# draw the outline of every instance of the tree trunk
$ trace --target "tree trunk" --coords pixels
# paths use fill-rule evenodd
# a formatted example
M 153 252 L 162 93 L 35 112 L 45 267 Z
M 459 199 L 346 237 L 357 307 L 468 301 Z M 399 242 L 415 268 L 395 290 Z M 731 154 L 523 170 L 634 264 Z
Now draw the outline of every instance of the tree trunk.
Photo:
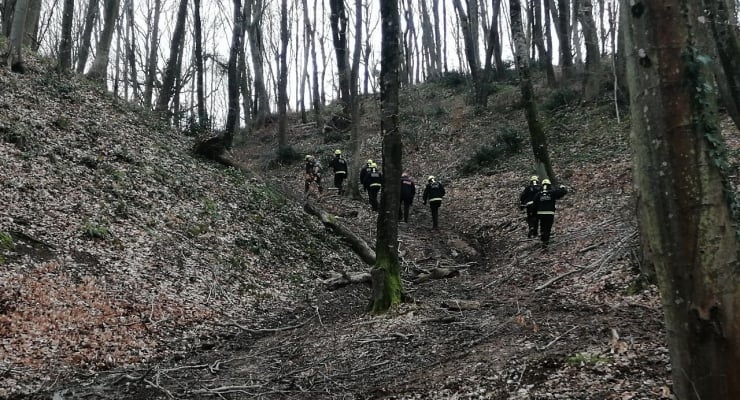
M 105 0 L 104 11 L 104 22 L 103 29 L 96 48 L 95 58 L 89 70 L 86 75 L 88 79 L 105 85 L 107 80 L 107 72 L 109 61 L 109 54 L 119 12 L 119 0 Z
M 552 26 L 551 19 L 551 11 L 550 6 L 553 0 L 544 0 L 543 4 L 544 6 L 543 12 L 544 20 L 544 37 L 548 53 L 547 52 L 548 58 L 547 62 L 552 66 L 553 49 L 553 45 L 551 27 Z M 553 84 L 557 84 L 557 79 L 555 78 Z
M 310 51 L 312 32 L 312 24 L 308 12 L 309 10 L 307 0 L 302 0 L 303 12 L 303 24 L 304 30 L 303 39 L 303 66 L 300 78 L 299 91 L 299 108 L 301 115 L 301 123 L 308 123 L 306 112 L 305 101 L 306 87 L 308 80 L 308 68 L 310 61 Z
M 421 0 L 420 4 L 421 6 L 421 18 L 422 40 L 422 49 L 428 77 L 434 79 L 439 78 L 441 71 L 437 69 L 436 58 L 437 60 L 436 49 L 436 45 L 434 41 L 434 29 L 429 15 L 429 11 L 427 7 L 426 0 Z
M 23 39 L 25 31 L 26 15 L 28 8 L 28 0 L 17 0 L 15 6 L 11 27 L 11 31 L 9 39 L 8 59 L 7 63 L 13 72 L 26 73 L 26 68 L 22 53 L 23 45 Z
M 558 6 L 557 31 L 560 50 L 560 62 L 563 78 L 564 81 L 571 80 L 573 73 L 572 69 L 573 65 L 573 59 L 571 50 L 570 31 L 570 23 L 569 19 L 570 11 L 568 0 L 558 0 Z
M 246 0 L 245 7 L 245 16 L 248 16 L 249 21 L 248 26 L 250 50 L 252 57 L 252 62 L 255 92 L 253 128 L 256 129 L 263 126 L 267 117 L 270 113 L 269 96 L 265 85 L 264 64 L 264 53 L 265 55 L 261 26 L 264 13 L 264 0 Z
M 59 45 L 59 54 L 57 68 L 58 72 L 67 72 L 71 69 L 72 45 L 72 30 L 74 11 L 74 0 L 64 0 L 62 16 L 61 37 Z
M 316 47 L 316 29 L 315 25 L 311 32 L 311 55 L 313 72 L 312 95 L 313 102 L 312 106 L 314 113 L 317 127 L 323 127 L 323 122 L 321 116 L 321 112 L 322 104 L 320 92 L 320 86 L 318 69 Z M 314 23 L 317 24 L 317 7 L 314 7 Z
M 545 68 L 548 86 L 551 87 L 555 85 L 555 75 L 552 63 L 552 58 L 548 48 L 546 48 L 544 38 L 542 26 L 542 9 L 541 0 L 533 0 L 534 15 L 533 32 L 534 42 L 537 47 L 540 56 L 539 63 Z
M 581 7 L 577 11 L 584 36 L 586 51 L 585 72 L 585 78 L 583 96 L 584 100 L 589 102 L 595 99 L 599 94 L 601 86 L 601 65 L 600 52 L 596 27 L 592 11 L 593 6 L 591 0 L 581 0 Z
M 228 104 L 227 117 L 224 130 L 223 141 L 225 149 L 230 149 L 233 145 L 234 137 L 239 125 L 239 86 L 238 61 L 239 49 L 242 43 L 242 9 L 241 0 L 233 0 L 233 11 L 234 23 L 232 31 L 232 38 L 230 48 L 228 64 L 228 81 L 227 85 L 228 97 Z
M 472 96 L 474 104 L 478 107 L 485 107 L 486 99 L 487 96 L 484 94 L 482 81 L 481 77 L 477 52 L 477 36 L 475 37 L 476 32 L 472 30 L 478 25 L 474 25 L 472 21 L 477 21 L 477 18 L 471 18 L 465 11 L 460 0 L 453 0 L 453 4 L 457 11 L 464 41 L 465 53 L 470 70 L 473 83 L 473 91 Z M 477 10 L 469 10 L 470 13 L 477 13 Z
M 489 40 L 489 46 L 490 50 L 486 57 L 487 59 L 487 65 L 486 70 L 490 69 L 490 60 L 492 55 L 496 71 L 496 76 L 501 77 L 504 75 L 505 67 L 502 57 L 502 46 L 501 35 L 499 34 L 500 22 L 501 0 L 493 0 L 492 15 L 492 20 L 489 33 L 490 37 Z
M 534 155 L 536 169 L 539 175 L 547 177 L 555 183 L 556 179 L 550 163 L 547 140 L 541 125 L 538 119 L 536 102 L 534 97 L 534 93 L 529 66 L 529 62 L 526 42 L 523 31 L 521 13 L 521 8 L 519 0 L 510 0 L 510 13 L 512 33 L 512 37 L 515 47 L 515 56 L 516 66 L 519 72 L 522 101 L 525 109 L 527 121 L 530 133 L 530 137 Z
M 78 51 L 78 56 L 76 72 L 79 74 L 83 73 L 87 64 L 90 48 L 91 50 L 91 38 L 93 29 L 96 23 L 99 11 L 99 0 L 89 0 L 88 7 L 86 13 L 83 31 L 80 40 L 80 45 Z
M 133 98 L 139 98 L 140 94 L 136 58 L 137 51 L 136 50 L 136 31 L 134 11 L 134 0 L 127 0 L 125 7 L 127 19 L 126 50 L 127 55 L 126 58 L 128 62 L 128 76 L 130 76 L 130 82 L 132 86 Z
M 180 72 L 177 68 L 178 51 L 184 39 L 185 22 L 187 18 L 187 4 L 188 0 L 180 0 L 177 16 L 176 23 L 171 40 L 169 58 L 163 76 L 161 89 L 157 100 L 156 111 L 163 113 L 167 111 L 175 89 L 174 85 L 175 79 Z
M 642 2 L 635 5 L 623 0 L 622 5 L 626 26 L 628 79 L 630 92 L 634 181 L 638 196 L 638 219 L 643 241 L 644 258 L 655 267 L 662 299 L 675 397 L 680 400 L 740 399 L 740 278 L 738 274 L 737 217 L 732 211 L 736 204 L 725 167 L 723 140 L 716 115 L 714 92 L 711 88 L 711 73 L 705 56 L 697 51 L 696 40 L 702 29 L 695 19 L 697 3 L 692 0 L 668 0 L 661 2 Z
M 278 87 L 278 151 L 284 150 L 287 146 L 287 111 L 286 109 L 288 100 L 287 89 L 287 80 L 288 76 L 287 63 L 287 54 L 290 35 L 288 29 L 288 15 L 287 0 L 281 0 L 280 28 L 281 48 L 279 58 L 280 57 Z
M 194 10 L 194 58 L 195 66 L 196 88 L 196 94 L 197 118 L 198 124 L 201 129 L 205 129 L 209 128 L 208 114 L 206 110 L 205 99 L 204 76 L 204 69 L 202 43 L 202 22 L 200 10 L 201 6 L 201 0 L 194 0 L 193 8 Z
M 369 308 L 372 313 L 383 313 L 401 303 L 403 292 L 398 254 L 398 208 L 400 201 L 400 183 L 402 148 L 400 133 L 398 128 L 399 92 L 399 43 L 400 19 L 397 2 L 393 0 L 380 0 L 382 35 L 381 62 L 381 131 L 383 138 L 383 169 L 385 185 L 382 195 L 377 225 L 376 262 L 371 272 L 372 280 L 372 295 Z
M 242 106 L 244 125 L 250 132 L 252 128 L 252 104 L 251 81 L 250 73 L 248 67 L 244 45 L 239 48 L 239 82 L 242 101 Z M 242 41 L 244 41 L 245 30 L 243 25 L 242 32 Z M 245 19 L 241 20 L 245 25 Z
M 352 157 L 350 161 L 350 168 L 347 184 L 349 188 L 348 194 L 357 199 L 361 198 L 359 190 L 359 172 L 361 161 L 360 152 L 361 146 L 360 115 L 359 78 L 360 60 L 362 45 L 362 27 L 363 9 L 362 0 L 355 0 L 355 30 L 356 34 L 355 38 L 352 63 L 351 78 L 351 111 L 352 121 L 350 141 L 350 150 Z
M 4 0 L 0 5 L 2 5 L 2 17 L 0 20 L 1 25 L 0 28 L 0 35 L 10 37 L 12 28 L 12 21 L 13 11 L 15 6 L 16 0 Z
M 441 73 L 443 68 L 442 63 L 443 57 L 446 61 L 446 57 L 442 51 L 442 43 L 440 29 L 439 1 L 440 0 L 432 0 L 432 13 L 434 24 L 435 52 L 436 58 L 435 62 L 437 70 Z
M 349 116 L 351 103 L 350 94 L 350 74 L 348 58 L 347 31 L 348 19 L 343 0 L 330 0 L 331 17 L 330 15 L 333 42 L 335 50 L 337 66 L 337 72 L 339 79 L 339 89 L 340 99 L 344 107 L 344 114 Z
M 161 12 L 161 0 L 155 0 L 154 13 L 153 18 L 149 21 L 151 25 L 151 33 L 148 56 L 147 57 L 144 90 L 144 96 L 143 103 L 147 108 L 151 107 L 153 96 L 153 90 L 156 77 L 159 46 L 159 24 Z
M 26 14 L 26 19 L 24 33 L 23 45 L 35 51 L 39 48 L 39 38 L 38 36 L 40 15 L 41 11 L 41 0 L 27 0 L 28 8 Z

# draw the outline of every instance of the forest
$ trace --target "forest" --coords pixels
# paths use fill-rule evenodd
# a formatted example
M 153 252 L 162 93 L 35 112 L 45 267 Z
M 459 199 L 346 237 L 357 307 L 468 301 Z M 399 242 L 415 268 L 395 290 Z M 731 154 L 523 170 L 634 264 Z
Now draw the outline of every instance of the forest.
M 737 188 L 740 151 L 740 19 L 737 0 L 489 0 L 343 1 L 187 0 L 0 0 L 0 338 L 0 398 L 25 398 L 229 398 L 712 399 L 740 399 L 740 291 Z M 519 194 L 533 175 L 562 191 L 554 217 L 553 240 L 529 235 Z M 412 176 L 418 188 L 408 223 L 400 216 L 402 176 Z M 376 208 L 360 173 L 366 161 L 384 176 Z M 324 167 L 318 193 L 304 186 L 304 160 L 316 159 Z M 332 156 L 341 152 L 348 162 L 346 190 L 335 190 Z M 438 230 L 435 207 L 427 207 L 427 182 L 444 184 Z

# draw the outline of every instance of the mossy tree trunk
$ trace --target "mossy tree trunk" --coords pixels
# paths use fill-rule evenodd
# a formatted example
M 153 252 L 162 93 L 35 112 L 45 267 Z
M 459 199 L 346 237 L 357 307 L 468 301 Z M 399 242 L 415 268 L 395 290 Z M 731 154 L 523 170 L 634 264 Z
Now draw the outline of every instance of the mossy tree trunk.
M 398 127 L 399 71 L 399 40 L 400 18 L 396 0 L 380 0 L 382 33 L 381 64 L 381 133 L 383 137 L 383 171 L 385 182 L 381 198 L 380 211 L 377 224 L 376 263 L 371 273 L 372 279 L 372 296 L 369 309 L 373 313 L 384 313 L 401 302 L 403 289 L 400 274 L 400 265 L 398 255 L 398 210 L 400 199 L 400 183 L 402 152 L 402 144 Z
M 511 26 L 513 39 L 515 47 L 515 59 L 520 79 L 520 88 L 522 96 L 522 101 L 524 105 L 530 134 L 531 143 L 535 160 L 535 167 L 540 175 L 546 176 L 554 182 L 556 181 L 549 157 L 547 139 L 538 118 L 537 106 L 535 101 L 530 69 L 529 64 L 528 49 L 522 26 L 521 9 L 519 0 L 511 0 L 510 4 Z
M 631 139 L 634 164 L 634 180 L 638 197 L 638 216 L 645 260 L 654 265 L 662 299 L 676 398 L 681 400 L 740 399 L 740 277 L 738 271 L 737 220 L 732 211 L 735 201 L 724 170 L 724 148 L 716 114 L 716 102 L 707 55 L 697 53 L 696 39 L 701 22 L 689 16 L 696 14 L 700 2 L 692 0 L 667 0 L 662 2 L 622 1 L 626 31 L 627 69 L 630 96 L 632 132 Z

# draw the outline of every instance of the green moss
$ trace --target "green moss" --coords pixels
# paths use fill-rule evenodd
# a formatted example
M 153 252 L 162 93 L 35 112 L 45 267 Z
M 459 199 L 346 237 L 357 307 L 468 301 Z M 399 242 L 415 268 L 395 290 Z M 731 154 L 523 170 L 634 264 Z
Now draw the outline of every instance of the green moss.
M 5 232 L 0 232 L 0 250 L 12 250 L 16 247 L 14 243 L 13 238 L 9 233 Z
M 571 356 L 566 359 L 566 363 L 572 366 L 577 366 L 594 365 L 606 363 L 608 360 L 607 358 L 602 356 L 585 353 L 578 353 Z
M 92 221 L 87 221 L 83 226 L 83 235 L 89 238 L 94 239 L 105 239 L 110 238 L 111 234 L 109 230 L 106 226 L 96 222 Z

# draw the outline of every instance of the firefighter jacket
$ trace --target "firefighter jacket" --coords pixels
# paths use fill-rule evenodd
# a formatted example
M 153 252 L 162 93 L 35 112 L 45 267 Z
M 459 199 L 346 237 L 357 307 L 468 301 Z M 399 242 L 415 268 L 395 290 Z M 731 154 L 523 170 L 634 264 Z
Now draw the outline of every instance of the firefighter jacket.
M 383 184 L 383 178 L 382 173 L 375 168 L 370 168 L 368 172 L 366 180 L 366 187 L 370 189 L 371 188 L 375 188 L 380 189 Z
M 359 179 L 361 184 L 365 189 L 368 187 L 367 180 L 368 175 L 370 169 L 368 164 L 367 164 L 362 167 L 360 172 Z
M 335 156 L 330 162 L 328 166 L 333 169 L 335 175 L 347 175 L 347 163 L 345 159 L 340 156 Z
M 563 187 L 556 188 L 552 188 L 548 185 L 544 185 L 540 191 L 535 196 L 533 201 L 538 215 L 553 215 L 555 211 L 555 202 L 567 194 L 567 190 Z
M 541 190 L 541 186 L 537 184 L 534 181 L 524 188 L 520 196 L 520 203 L 522 208 L 529 208 L 534 206 L 534 199 L 537 193 Z
M 414 199 L 416 191 L 415 184 L 411 178 L 407 176 L 401 176 L 401 200 L 411 201 Z
M 445 188 L 441 183 L 436 181 L 432 181 L 427 184 L 423 192 L 423 201 L 426 202 L 441 201 L 445 194 Z
M 316 177 L 321 175 L 321 165 L 316 161 L 307 161 L 305 164 L 305 172 L 307 176 L 312 176 Z

